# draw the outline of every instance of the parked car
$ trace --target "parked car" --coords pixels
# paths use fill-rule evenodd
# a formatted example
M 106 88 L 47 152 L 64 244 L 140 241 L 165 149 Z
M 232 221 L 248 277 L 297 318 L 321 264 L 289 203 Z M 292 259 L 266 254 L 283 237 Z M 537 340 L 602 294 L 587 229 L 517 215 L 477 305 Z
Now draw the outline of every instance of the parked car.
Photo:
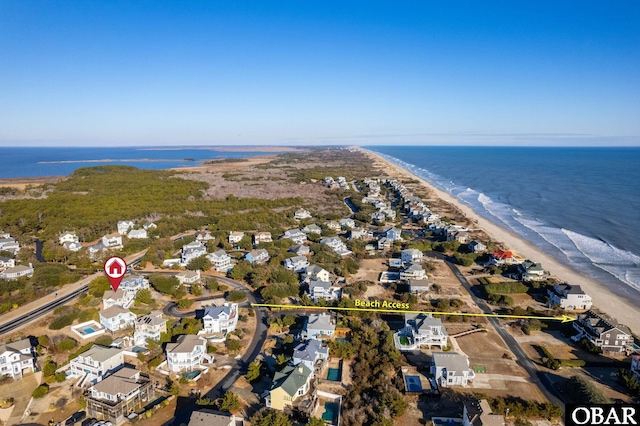
M 73 425 L 78 422 L 82 420 L 86 417 L 86 412 L 84 411 L 80 411 L 75 413 L 70 417 L 66 420 L 65 424 L 66 426 Z

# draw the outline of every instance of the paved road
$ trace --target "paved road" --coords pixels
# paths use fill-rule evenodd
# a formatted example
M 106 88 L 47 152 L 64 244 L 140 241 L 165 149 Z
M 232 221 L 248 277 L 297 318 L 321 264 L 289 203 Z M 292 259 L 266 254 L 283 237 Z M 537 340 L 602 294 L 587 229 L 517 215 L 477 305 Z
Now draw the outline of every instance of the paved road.
M 267 337 L 266 313 L 264 308 L 255 308 L 256 320 L 256 330 L 249 346 L 245 352 L 224 378 L 215 386 L 203 395 L 213 399 L 222 397 L 226 391 L 230 389 L 237 379 L 242 375 L 246 373 L 248 366 L 258 355 Z M 183 401 L 177 406 L 175 418 L 170 422 L 166 423 L 165 426 L 187 424 L 192 413 L 198 406 L 195 403 L 195 398 L 190 398 Z M 248 303 L 259 303 L 254 293 L 241 283 L 228 278 L 215 277 L 219 282 L 247 292 Z
M 564 403 L 559 397 L 557 392 L 548 378 L 540 372 L 518 343 L 513 336 L 506 331 L 498 319 L 494 317 L 487 317 L 487 319 L 517 358 L 517 362 L 527 371 L 532 381 L 540 390 L 545 397 L 551 402 L 559 404 L 564 409 Z M 475 296 L 467 279 L 452 262 L 448 261 L 444 255 L 439 253 L 434 253 L 430 256 L 446 261 L 445 262 L 464 288 L 468 291 L 474 302 L 484 313 L 494 313 L 485 301 Z

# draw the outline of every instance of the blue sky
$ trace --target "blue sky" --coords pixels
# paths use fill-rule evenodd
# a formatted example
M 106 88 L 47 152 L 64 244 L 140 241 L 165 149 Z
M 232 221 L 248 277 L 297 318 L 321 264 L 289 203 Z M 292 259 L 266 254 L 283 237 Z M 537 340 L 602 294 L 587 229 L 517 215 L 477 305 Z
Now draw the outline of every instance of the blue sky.
M 69 145 L 286 144 L 366 144 L 591 145 L 640 145 L 640 2 L 538 1 L 418 1 L 414 2 L 250 1 L 52 1 L 7 0 L 0 3 L 0 146 L 60 144 Z

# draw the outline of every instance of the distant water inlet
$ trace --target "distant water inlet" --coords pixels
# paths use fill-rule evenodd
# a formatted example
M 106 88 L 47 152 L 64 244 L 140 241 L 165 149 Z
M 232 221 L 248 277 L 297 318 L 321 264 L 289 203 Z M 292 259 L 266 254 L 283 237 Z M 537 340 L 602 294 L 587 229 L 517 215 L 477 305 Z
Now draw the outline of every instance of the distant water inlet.
M 412 147 L 400 147 L 379 149 L 374 150 L 382 156 L 454 196 L 485 218 L 516 233 L 580 272 L 607 285 L 611 291 L 640 305 L 640 240 L 629 232 L 640 227 L 640 189 L 640 150 L 631 150 L 621 154 L 603 149 L 594 153 L 570 153 L 560 149 L 552 150 L 541 148 L 553 160 L 539 163 L 533 169 L 526 158 L 541 155 L 533 148 L 525 149 L 469 148 L 468 152 L 462 147 L 422 147 L 420 153 Z M 610 165 L 614 170 L 626 161 L 633 170 L 613 183 L 608 171 L 604 171 L 608 156 L 616 158 Z M 483 164 L 481 158 L 506 158 L 502 164 L 494 160 L 491 165 Z M 591 174 L 586 178 L 576 179 L 576 174 L 588 166 Z M 563 158 L 562 162 L 554 163 L 553 156 Z M 410 157 L 412 164 L 397 157 Z M 572 155 L 578 158 L 573 165 Z M 444 152 L 448 161 L 442 161 Z

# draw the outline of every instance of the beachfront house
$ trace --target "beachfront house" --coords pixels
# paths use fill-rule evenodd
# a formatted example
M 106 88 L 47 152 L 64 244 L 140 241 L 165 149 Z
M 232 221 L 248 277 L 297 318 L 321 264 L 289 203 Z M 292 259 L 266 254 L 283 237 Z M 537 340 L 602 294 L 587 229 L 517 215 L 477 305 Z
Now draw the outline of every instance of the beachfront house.
M 124 220 L 126 221 L 118 221 L 117 224 L 117 233 L 121 235 L 126 235 L 131 228 L 132 230 L 135 225 L 134 222 L 129 220 Z
M 296 408 L 308 413 L 314 412 L 318 405 L 316 390 L 313 381 L 313 371 L 302 363 L 295 366 L 286 366 L 280 371 L 275 373 L 272 386 L 266 398 L 265 402 L 267 407 L 279 411 Z
M 590 310 L 584 313 L 578 314 L 577 319 L 572 323 L 573 327 L 578 333 L 570 338 L 577 342 L 583 338 L 602 349 L 603 353 L 620 354 L 626 354 L 631 353 L 634 341 L 630 330 L 627 326 L 618 323 L 616 320 Z
M 591 308 L 592 304 L 591 297 L 584 292 L 579 285 L 561 284 L 557 284 L 547 290 L 549 301 L 549 307 L 557 306 L 566 310 L 587 310 Z
M 455 352 L 433 352 L 430 372 L 440 387 L 463 386 L 467 386 L 468 382 L 475 377 L 475 373 L 469 367 L 469 361 L 466 356 Z
M 210 261 L 212 265 L 212 269 L 214 269 L 219 272 L 225 272 L 232 268 L 231 258 L 224 250 L 220 249 L 213 253 L 208 254 L 206 257 Z
M 134 294 L 125 290 L 119 287 L 118 290 L 114 292 L 113 290 L 106 290 L 103 295 L 103 309 L 107 309 L 113 306 L 117 305 L 127 310 L 134 302 Z
M 533 262 L 529 260 L 526 260 L 517 266 L 519 275 L 521 280 L 526 281 L 538 281 L 544 279 L 544 270 L 540 262 Z
M 235 330 L 238 320 L 238 303 L 226 303 L 221 306 L 214 306 L 206 307 L 202 316 L 203 328 L 198 334 L 229 333 Z
M 124 367 L 110 375 L 103 380 L 93 385 L 88 389 L 89 393 L 86 398 L 88 416 L 101 420 L 109 421 L 117 426 L 125 422 L 131 413 L 139 412 L 146 404 L 154 399 L 155 393 L 153 383 L 148 376 L 143 375 L 136 369 Z
M 148 339 L 159 341 L 162 333 L 167 333 L 167 321 L 163 316 L 161 312 L 153 312 L 135 319 L 135 324 L 134 341 L 136 345 L 142 346 L 146 347 Z
M 296 256 L 289 258 L 285 259 L 283 263 L 285 268 L 296 272 L 300 272 L 304 270 L 309 264 L 307 257 L 303 256 Z
M 293 365 L 303 364 L 314 373 L 320 371 L 323 363 L 329 356 L 329 348 L 322 345 L 322 341 L 311 339 L 297 345 L 294 349 L 292 360 Z
M 100 381 L 109 374 L 123 366 L 124 364 L 123 352 L 118 348 L 99 346 L 101 345 L 93 345 L 88 351 L 84 352 L 71 360 L 68 369 L 67 375 L 76 378 L 83 378 L 76 385 L 80 386 L 91 383 L 94 384 Z
M 108 331 L 113 333 L 117 331 L 128 327 L 132 327 L 135 323 L 136 315 L 128 310 L 118 305 L 114 305 L 99 312 L 100 322 Z
M 480 242 L 476 240 L 472 240 L 468 245 L 469 250 L 473 253 L 481 253 L 487 250 L 487 246 Z
M 175 373 L 193 371 L 201 368 L 201 364 L 205 361 L 212 362 L 213 358 L 206 353 L 206 339 L 195 335 L 182 335 L 177 338 L 176 343 L 166 343 L 166 349 L 167 367 L 170 372 Z
M 305 318 L 305 322 L 303 327 L 302 336 L 305 339 L 315 339 L 320 340 L 325 339 L 334 335 L 336 326 L 330 314 L 323 312 L 319 314 L 312 314 Z
M 494 266 L 513 265 L 521 263 L 514 255 L 511 251 L 497 250 L 492 253 L 491 258 L 484 266 Z
M 20 380 L 25 372 L 35 372 L 36 362 L 36 353 L 30 338 L 24 338 L 11 342 L 0 344 L 0 376 L 9 376 L 15 380 Z
M 401 351 L 412 351 L 417 349 L 426 348 L 431 349 L 432 346 L 437 346 L 442 350 L 447 344 L 448 338 L 448 334 L 440 318 L 434 318 L 430 315 L 420 314 L 405 314 L 405 327 L 393 335 L 394 343 L 397 349 Z

